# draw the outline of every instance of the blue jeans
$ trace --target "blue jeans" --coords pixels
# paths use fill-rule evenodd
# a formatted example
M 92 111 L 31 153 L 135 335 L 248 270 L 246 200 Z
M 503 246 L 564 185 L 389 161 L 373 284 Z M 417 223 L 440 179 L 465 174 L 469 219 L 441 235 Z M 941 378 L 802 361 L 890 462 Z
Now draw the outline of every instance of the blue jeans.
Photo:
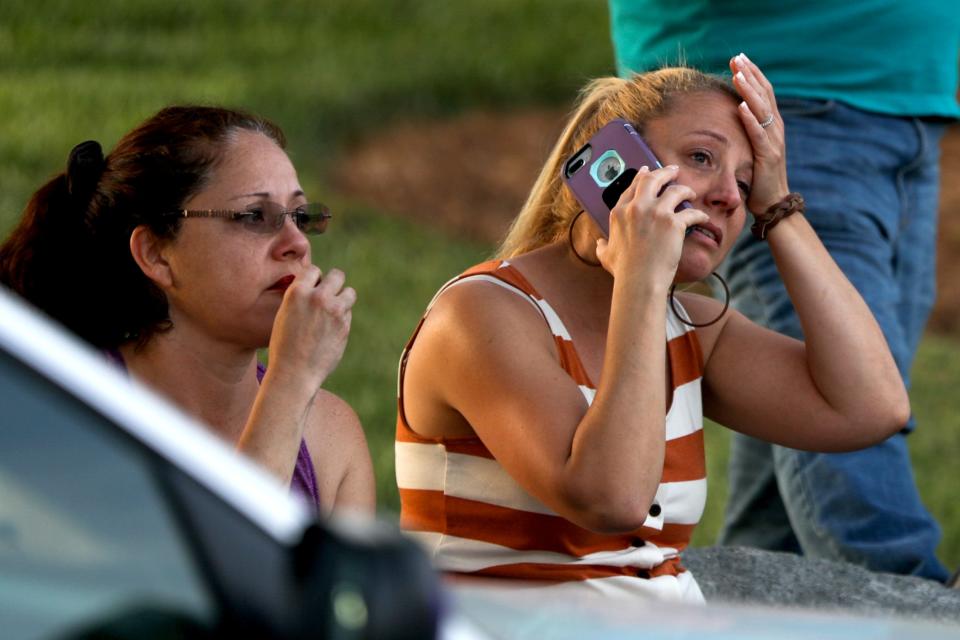
M 913 118 L 897 118 L 864 112 L 833 101 L 783 99 L 778 102 L 786 125 L 789 182 L 792 190 L 802 192 L 807 202 L 806 215 L 831 255 L 866 301 L 882 329 L 905 382 L 909 385 L 909 372 L 935 296 L 935 249 L 939 187 L 939 142 L 946 125 Z M 806 453 L 734 434 L 729 471 L 730 495 L 720 543 L 799 552 L 817 557 L 848 560 L 875 570 L 946 580 L 948 573 L 934 555 L 941 531 L 917 495 L 905 438 L 914 427 L 913 418 L 904 431 L 873 447 L 846 454 Z M 734 306 L 758 323 L 802 340 L 801 326 L 765 243 L 755 240 L 746 228 L 720 270 L 729 282 Z

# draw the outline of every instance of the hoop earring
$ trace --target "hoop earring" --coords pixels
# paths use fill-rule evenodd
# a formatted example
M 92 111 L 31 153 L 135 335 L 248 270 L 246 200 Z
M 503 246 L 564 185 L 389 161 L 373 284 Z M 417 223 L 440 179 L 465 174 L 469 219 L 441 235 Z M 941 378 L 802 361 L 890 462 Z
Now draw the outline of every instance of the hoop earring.
M 687 320 L 677 311 L 675 304 L 674 293 L 676 288 L 676 284 L 671 286 L 669 296 L 669 304 L 674 314 L 682 323 L 692 327 L 699 328 L 706 327 L 716 323 L 723 317 L 729 307 L 730 297 L 730 292 L 727 284 L 723 278 L 716 272 L 710 273 L 719 280 L 723 287 L 725 294 L 724 306 L 718 316 L 709 322 L 701 323 L 694 323 Z
M 573 218 L 568 228 L 568 242 L 571 250 L 574 256 L 583 263 L 592 267 L 598 267 L 602 266 L 600 262 L 592 262 L 587 260 L 578 253 L 574 245 L 573 238 L 573 228 L 579 218 L 585 211 L 581 209 Z

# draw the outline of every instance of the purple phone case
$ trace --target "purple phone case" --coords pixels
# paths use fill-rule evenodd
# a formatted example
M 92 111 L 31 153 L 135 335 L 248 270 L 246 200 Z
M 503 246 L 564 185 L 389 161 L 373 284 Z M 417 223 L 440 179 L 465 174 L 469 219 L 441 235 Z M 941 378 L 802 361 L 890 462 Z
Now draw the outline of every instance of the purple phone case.
M 646 166 L 652 170 L 662 167 L 654 154 L 633 127 L 625 119 L 615 119 L 603 126 L 590 140 L 587 145 L 568 158 L 561 168 L 561 177 L 568 185 L 584 209 L 591 215 L 601 228 L 605 236 L 609 236 L 609 216 L 611 208 L 604 202 L 603 193 L 606 188 L 598 185 L 591 176 L 590 167 L 608 150 L 616 150 L 626 165 L 625 171 Z M 587 147 L 592 146 L 592 158 L 571 176 L 567 177 L 567 165 Z

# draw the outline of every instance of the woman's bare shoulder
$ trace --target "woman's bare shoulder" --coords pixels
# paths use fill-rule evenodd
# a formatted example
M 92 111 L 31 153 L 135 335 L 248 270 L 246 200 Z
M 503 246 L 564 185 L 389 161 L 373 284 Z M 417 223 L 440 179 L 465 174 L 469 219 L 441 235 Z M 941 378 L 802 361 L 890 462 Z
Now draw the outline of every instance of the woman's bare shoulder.
M 329 391 L 320 389 L 315 398 L 304 432 L 304 436 L 316 476 L 322 502 L 326 511 L 347 508 L 371 513 L 375 505 L 375 486 L 371 459 L 365 435 L 359 418 L 353 409 L 346 401 Z
M 307 422 L 305 434 L 309 447 L 311 438 L 335 438 L 347 442 L 356 441 L 365 443 L 365 438 L 359 418 L 351 406 L 344 400 L 335 394 L 325 389 L 320 389 L 314 399 L 310 417 Z
M 511 290 L 492 282 L 480 280 L 467 280 L 443 292 L 430 310 L 408 355 L 407 375 L 422 383 L 431 378 L 440 384 L 438 388 L 465 384 L 469 387 L 480 366 L 487 364 L 502 369 L 510 364 L 541 353 L 553 358 L 555 349 L 552 335 L 541 311 L 531 299 L 516 289 Z
M 703 294 L 687 291 L 689 292 L 677 292 L 675 296 L 689 316 L 692 322 L 698 324 L 711 323 L 706 326 L 696 328 L 697 337 L 706 358 L 708 361 L 717 339 L 729 321 L 733 318 L 743 319 L 743 315 L 731 307 L 725 308 L 723 299 L 719 300 Z
M 461 281 L 444 291 L 437 299 L 429 311 L 424 326 L 425 331 L 450 337 L 457 335 L 472 336 L 479 329 L 489 326 L 493 329 L 503 329 L 506 323 L 511 327 L 542 327 L 544 322 L 542 315 L 531 298 L 520 290 L 500 281 L 493 282 L 488 279 L 469 279 Z
M 471 280 L 460 283 L 444 292 L 431 309 L 407 355 L 402 379 L 404 413 L 409 425 L 422 435 L 432 437 L 468 434 L 471 429 L 463 415 L 465 409 L 506 381 L 530 378 L 528 368 L 534 366 L 543 371 L 557 359 L 552 335 L 541 313 L 532 301 L 524 295 L 483 280 Z

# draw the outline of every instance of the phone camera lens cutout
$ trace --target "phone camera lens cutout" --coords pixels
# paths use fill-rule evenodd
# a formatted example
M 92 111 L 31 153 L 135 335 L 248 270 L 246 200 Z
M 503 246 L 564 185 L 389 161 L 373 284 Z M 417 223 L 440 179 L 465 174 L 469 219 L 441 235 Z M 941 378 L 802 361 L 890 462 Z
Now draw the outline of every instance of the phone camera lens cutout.
M 621 164 L 618 158 L 609 158 L 601 164 L 597 174 L 605 181 L 613 181 L 620 173 Z
M 625 165 L 623 160 L 615 150 L 607 150 L 591 167 L 591 175 L 598 186 L 605 187 L 610 184 L 619 176 L 623 173 Z

